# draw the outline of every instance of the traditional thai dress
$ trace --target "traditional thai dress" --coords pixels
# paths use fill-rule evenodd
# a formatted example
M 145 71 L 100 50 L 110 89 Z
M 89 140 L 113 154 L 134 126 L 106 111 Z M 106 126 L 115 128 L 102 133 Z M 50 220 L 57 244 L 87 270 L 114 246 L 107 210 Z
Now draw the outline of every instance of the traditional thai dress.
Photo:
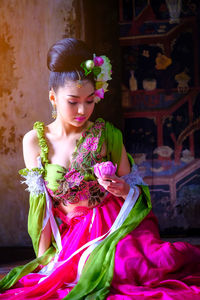
M 128 155 L 132 169 L 131 174 L 123 178 L 130 183 L 131 188 L 126 200 L 114 196 L 106 191 L 99 185 L 94 173 L 94 164 L 109 161 L 119 166 L 121 157 L 123 141 L 121 132 L 108 122 L 98 118 L 82 134 L 73 153 L 70 167 L 67 169 L 57 164 L 51 164 L 48 159 L 48 147 L 45 139 L 44 124 L 40 122 L 35 122 L 34 127 L 37 131 L 41 153 L 38 159 L 38 168 L 21 170 L 20 172 L 24 177 L 30 192 L 30 207 L 28 219 L 28 229 L 37 256 L 40 237 L 42 230 L 49 221 L 53 232 L 51 245 L 44 254 L 25 265 L 14 268 L 0 283 L 1 294 L 0 299 L 78 299 L 106 299 L 110 300 L 147 299 L 200 299 L 200 248 L 181 242 L 171 243 L 162 241 L 159 236 L 157 220 L 151 211 L 151 204 L 149 190 L 140 177 L 130 156 Z M 69 207 L 70 211 L 66 216 L 59 208 L 61 203 Z M 101 157 L 101 150 L 104 142 L 107 150 L 106 157 Z M 137 185 L 141 191 L 139 196 Z

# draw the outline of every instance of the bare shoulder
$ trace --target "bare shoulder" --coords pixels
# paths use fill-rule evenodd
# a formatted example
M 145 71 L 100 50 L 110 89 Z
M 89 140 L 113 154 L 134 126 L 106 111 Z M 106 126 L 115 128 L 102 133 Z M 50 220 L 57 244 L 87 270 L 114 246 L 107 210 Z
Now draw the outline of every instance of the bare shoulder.
M 38 141 L 37 133 L 35 130 L 31 130 L 24 135 L 23 140 L 23 152 L 24 160 L 26 167 L 30 169 L 30 168 L 37 167 L 37 158 L 40 154 L 40 149 Z
M 24 135 L 23 139 L 23 143 L 27 144 L 36 142 L 37 139 L 37 135 L 36 130 L 33 129 L 31 130 Z
M 30 131 L 25 134 L 23 138 L 23 150 L 31 150 L 35 149 L 35 151 L 38 151 L 38 154 L 40 149 L 39 146 L 38 139 L 36 129 L 35 131 L 34 129 Z

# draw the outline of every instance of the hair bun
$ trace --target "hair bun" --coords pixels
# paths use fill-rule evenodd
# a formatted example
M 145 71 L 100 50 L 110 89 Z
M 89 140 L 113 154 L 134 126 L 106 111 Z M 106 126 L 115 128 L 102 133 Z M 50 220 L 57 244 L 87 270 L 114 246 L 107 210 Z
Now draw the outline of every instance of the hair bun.
M 48 52 L 47 57 L 47 65 L 49 70 L 53 72 L 69 72 L 71 71 L 80 69 L 80 64 L 84 61 L 90 59 L 92 59 L 93 54 L 91 51 L 83 41 L 77 40 L 73 38 L 66 38 L 61 40 L 60 40 L 51 46 L 51 47 Z

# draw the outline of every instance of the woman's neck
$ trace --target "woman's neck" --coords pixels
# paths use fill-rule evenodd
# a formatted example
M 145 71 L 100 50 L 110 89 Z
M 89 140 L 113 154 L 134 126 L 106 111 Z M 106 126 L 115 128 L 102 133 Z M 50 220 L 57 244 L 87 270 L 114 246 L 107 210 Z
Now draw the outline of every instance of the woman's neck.
M 54 121 L 54 122 L 50 124 L 52 130 L 56 132 L 56 135 L 61 136 L 66 136 L 79 134 L 83 132 L 91 123 L 88 119 L 82 126 L 73 126 L 72 124 L 63 122 L 63 121 L 58 118 Z

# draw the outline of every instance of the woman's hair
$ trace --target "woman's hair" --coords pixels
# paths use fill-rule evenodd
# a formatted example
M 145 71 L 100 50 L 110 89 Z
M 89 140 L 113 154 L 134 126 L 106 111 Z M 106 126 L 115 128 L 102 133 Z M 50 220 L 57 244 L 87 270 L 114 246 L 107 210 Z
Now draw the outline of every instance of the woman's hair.
M 49 89 L 53 88 L 55 92 L 60 86 L 64 86 L 67 80 L 76 81 L 80 79 L 83 80 L 90 80 L 94 85 L 94 77 L 92 71 L 86 78 L 84 71 L 80 65 L 83 62 L 90 59 L 93 59 L 93 53 L 87 46 L 83 41 L 72 38 L 66 38 L 56 42 L 56 43 L 52 45 L 48 52 L 47 57 L 47 64 L 48 68 L 51 72 L 50 71 L 49 84 Z

